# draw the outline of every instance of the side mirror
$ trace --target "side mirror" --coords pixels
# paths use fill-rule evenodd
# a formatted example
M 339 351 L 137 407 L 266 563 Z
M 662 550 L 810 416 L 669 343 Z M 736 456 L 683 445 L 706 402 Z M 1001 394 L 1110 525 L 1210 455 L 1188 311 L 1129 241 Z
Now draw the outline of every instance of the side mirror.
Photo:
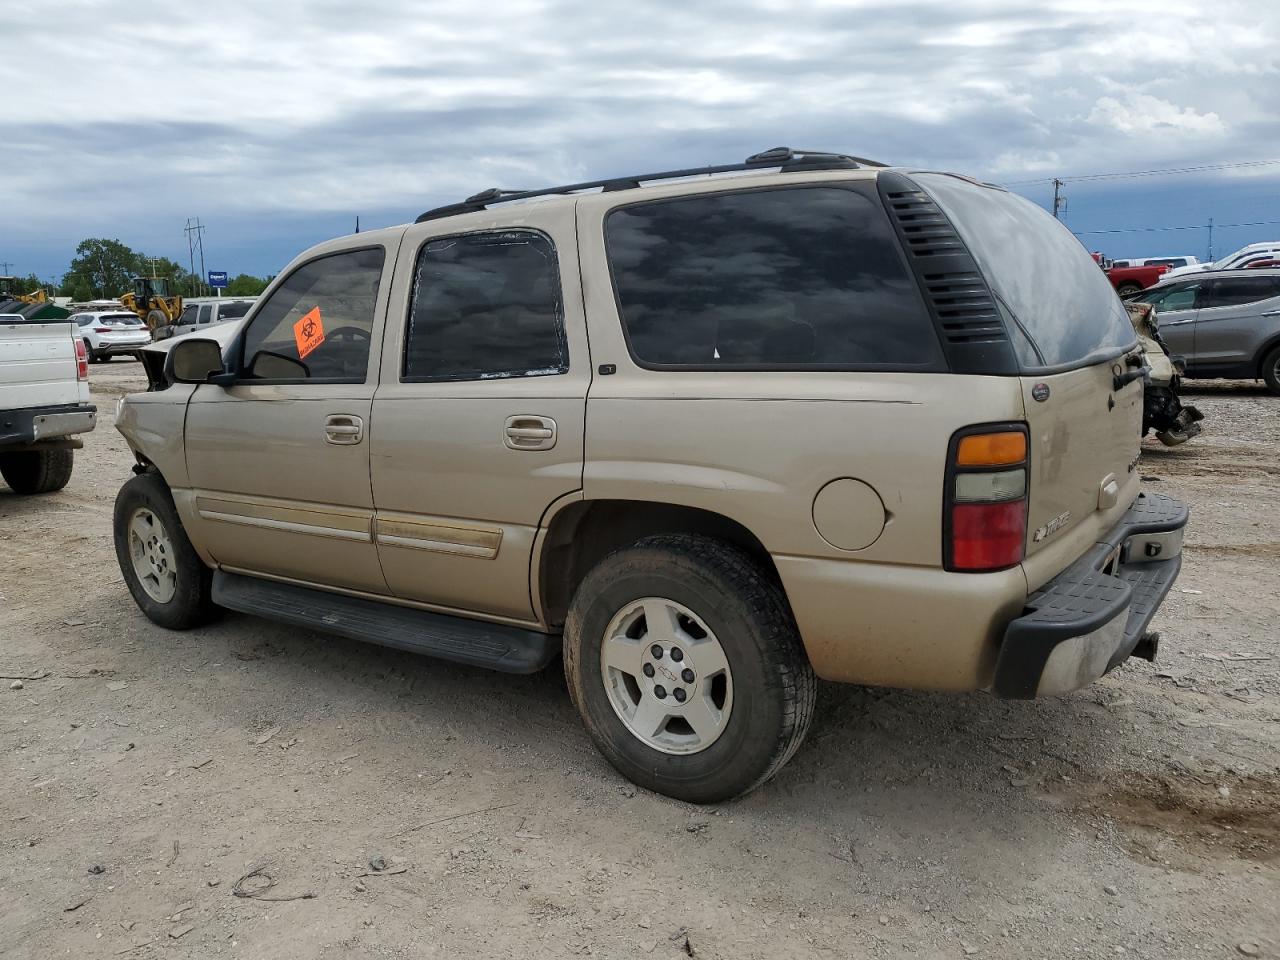
M 172 382 L 197 384 L 210 382 L 211 378 L 223 373 L 224 369 L 221 346 L 213 339 L 180 339 L 168 353 L 165 362 L 164 371 L 166 378 Z
M 309 366 L 301 361 L 287 356 L 269 351 L 258 351 L 248 365 L 248 374 L 255 379 L 274 380 L 297 380 L 310 378 Z

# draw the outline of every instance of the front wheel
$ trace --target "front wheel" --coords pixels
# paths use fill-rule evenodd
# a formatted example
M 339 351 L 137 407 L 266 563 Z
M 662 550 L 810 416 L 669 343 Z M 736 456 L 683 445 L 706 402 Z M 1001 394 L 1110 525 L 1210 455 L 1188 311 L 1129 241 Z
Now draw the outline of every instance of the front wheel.
M 1271 393 L 1280 394 L 1280 346 L 1270 351 L 1264 360 L 1261 372 L 1264 380 Z
M 123 578 L 138 606 L 149 619 L 161 626 L 179 630 L 192 628 L 210 620 L 215 610 L 211 598 L 212 571 L 200 560 L 183 529 L 169 490 L 157 473 L 145 473 L 133 477 L 123 485 L 116 498 L 113 518 L 115 550 Z
M 639 785 L 681 800 L 699 803 L 715 802 L 744 794 L 772 777 L 795 752 L 807 731 L 815 704 L 816 684 L 782 589 L 750 555 L 727 543 L 696 536 L 664 535 L 645 539 L 604 559 L 588 574 L 576 593 L 564 627 L 564 666 L 571 695 L 595 744 L 614 767 Z

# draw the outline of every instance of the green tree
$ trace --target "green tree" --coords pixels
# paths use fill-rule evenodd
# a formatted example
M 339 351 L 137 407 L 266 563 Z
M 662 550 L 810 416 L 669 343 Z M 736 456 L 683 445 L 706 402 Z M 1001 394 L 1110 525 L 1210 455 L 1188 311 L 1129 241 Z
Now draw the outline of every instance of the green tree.
M 91 238 L 82 241 L 76 248 L 76 253 L 63 280 L 64 293 L 76 299 L 112 298 L 132 289 L 132 278 L 140 275 L 141 259 L 135 251 L 117 240 Z
M 242 273 L 229 280 L 225 293 L 229 296 L 255 296 L 260 295 L 269 283 L 271 278 L 262 278 Z

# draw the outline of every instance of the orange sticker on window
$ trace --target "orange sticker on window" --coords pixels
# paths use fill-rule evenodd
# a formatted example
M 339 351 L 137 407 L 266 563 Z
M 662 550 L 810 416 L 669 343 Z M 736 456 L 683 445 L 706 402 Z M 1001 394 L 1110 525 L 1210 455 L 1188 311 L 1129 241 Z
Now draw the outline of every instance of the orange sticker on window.
M 319 346 L 324 342 L 325 338 L 319 307 L 317 305 L 294 324 L 293 328 L 299 359 L 304 359 Z

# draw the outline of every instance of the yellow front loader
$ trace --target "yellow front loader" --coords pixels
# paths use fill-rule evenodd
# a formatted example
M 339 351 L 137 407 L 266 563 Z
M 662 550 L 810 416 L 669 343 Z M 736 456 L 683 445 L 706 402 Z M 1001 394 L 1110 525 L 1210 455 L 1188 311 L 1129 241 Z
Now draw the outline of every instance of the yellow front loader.
M 134 289 L 121 295 L 119 299 L 125 308 L 137 314 L 153 332 L 159 327 L 176 321 L 183 311 L 183 301 L 181 296 L 170 292 L 168 278 L 156 277 L 138 277 L 133 279 Z

